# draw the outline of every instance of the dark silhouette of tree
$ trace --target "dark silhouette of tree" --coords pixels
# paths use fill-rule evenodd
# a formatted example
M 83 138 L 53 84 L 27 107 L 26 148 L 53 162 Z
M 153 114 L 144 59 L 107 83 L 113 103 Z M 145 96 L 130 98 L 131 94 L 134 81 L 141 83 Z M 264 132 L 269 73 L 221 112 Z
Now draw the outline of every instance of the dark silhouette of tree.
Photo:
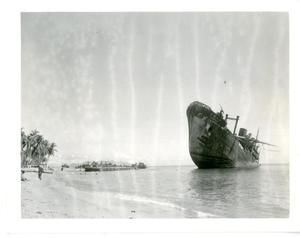
M 51 143 L 42 136 L 39 131 L 35 130 L 31 131 L 32 132 L 28 135 L 27 136 L 22 127 L 21 132 L 21 166 L 23 167 L 29 165 L 38 165 L 42 164 L 47 163 L 50 157 L 54 155 L 56 151 L 56 147 L 57 147 L 55 143 Z

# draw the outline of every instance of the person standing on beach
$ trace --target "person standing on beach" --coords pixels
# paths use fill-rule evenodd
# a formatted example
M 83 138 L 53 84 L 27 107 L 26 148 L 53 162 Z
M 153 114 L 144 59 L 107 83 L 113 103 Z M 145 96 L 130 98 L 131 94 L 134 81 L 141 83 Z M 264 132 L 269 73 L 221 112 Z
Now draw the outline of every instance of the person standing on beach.
M 25 175 L 25 171 L 23 169 L 21 172 L 21 181 L 26 181 L 27 179 L 26 177 L 25 179 L 24 173 Z
M 39 164 L 38 169 L 38 177 L 41 181 L 42 177 L 43 169 Z

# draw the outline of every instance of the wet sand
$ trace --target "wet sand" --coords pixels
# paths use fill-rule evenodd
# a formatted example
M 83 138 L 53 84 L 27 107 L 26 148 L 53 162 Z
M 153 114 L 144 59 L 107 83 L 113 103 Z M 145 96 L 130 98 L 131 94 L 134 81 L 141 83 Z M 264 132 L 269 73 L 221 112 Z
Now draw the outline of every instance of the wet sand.
M 42 180 L 39 180 L 37 173 L 31 172 L 29 173 L 25 173 L 25 177 L 29 180 L 21 182 L 21 196 L 22 218 L 127 218 L 131 219 L 138 218 L 181 218 L 185 217 L 184 211 L 181 210 L 175 207 L 159 206 L 157 204 L 133 201 L 125 197 L 125 199 L 117 194 L 106 192 L 93 192 L 81 191 L 65 184 L 62 173 L 58 172 L 54 172 L 53 174 L 43 174 Z

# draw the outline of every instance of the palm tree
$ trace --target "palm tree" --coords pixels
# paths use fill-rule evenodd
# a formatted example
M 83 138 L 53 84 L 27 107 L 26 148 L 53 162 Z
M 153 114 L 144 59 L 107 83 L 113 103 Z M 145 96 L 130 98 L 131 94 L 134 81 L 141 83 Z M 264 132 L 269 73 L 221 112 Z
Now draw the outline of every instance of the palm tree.
M 22 127 L 21 130 L 21 151 L 24 151 L 27 143 L 27 137 Z
M 48 155 L 49 157 L 54 155 L 54 154 L 57 150 L 56 149 L 57 145 L 55 143 L 51 143 L 48 148 Z
M 37 130 L 33 130 L 27 137 L 22 127 L 21 132 L 21 162 L 22 166 L 33 163 L 36 165 L 38 165 L 42 163 L 46 163 L 50 157 L 51 156 L 53 156 L 56 150 L 56 145 L 55 143 L 51 143 L 42 136 Z
M 47 162 L 51 156 L 53 156 L 56 151 L 57 151 L 55 147 L 56 147 L 56 144 L 54 143 L 48 143 L 47 139 L 44 145 L 45 145 L 45 153 L 44 162 Z
M 27 143 L 27 137 L 22 127 L 21 130 L 21 165 L 22 167 L 26 165 L 26 157 L 27 159 L 26 152 L 26 148 L 25 150 Z
M 42 135 L 36 134 L 38 135 L 35 135 L 31 136 L 31 145 L 30 156 L 32 160 L 33 163 L 34 161 L 34 164 L 39 164 L 40 158 L 41 160 L 42 143 L 44 139 Z
M 28 135 L 27 140 L 27 142 L 26 155 L 30 162 L 33 160 L 36 155 L 36 151 L 40 135 L 39 136 L 39 131 L 35 130 L 34 130 Z

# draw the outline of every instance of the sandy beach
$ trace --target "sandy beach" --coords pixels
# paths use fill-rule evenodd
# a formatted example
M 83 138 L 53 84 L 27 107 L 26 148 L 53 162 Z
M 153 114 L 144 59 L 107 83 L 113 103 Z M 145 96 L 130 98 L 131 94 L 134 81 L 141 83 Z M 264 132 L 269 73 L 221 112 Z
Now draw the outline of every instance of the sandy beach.
M 185 213 L 180 207 L 172 206 L 171 204 L 155 202 L 147 199 L 140 199 L 138 200 L 133 197 L 122 194 L 107 192 L 89 192 L 79 190 L 67 185 L 66 181 L 62 179 L 63 173 L 59 172 L 55 172 L 52 174 L 43 174 L 42 181 L 38 179 L 37 173 L 32 172 L 24 174 L 28 181 L 22 181 L 22 191 L 21 195 L 22 217 L 25 218 L 127 218 L 131 219 L 136 218 L 181 218 L 185 217 Z M 207 217 L 207 214 L 198 214 L 198 217 Z

